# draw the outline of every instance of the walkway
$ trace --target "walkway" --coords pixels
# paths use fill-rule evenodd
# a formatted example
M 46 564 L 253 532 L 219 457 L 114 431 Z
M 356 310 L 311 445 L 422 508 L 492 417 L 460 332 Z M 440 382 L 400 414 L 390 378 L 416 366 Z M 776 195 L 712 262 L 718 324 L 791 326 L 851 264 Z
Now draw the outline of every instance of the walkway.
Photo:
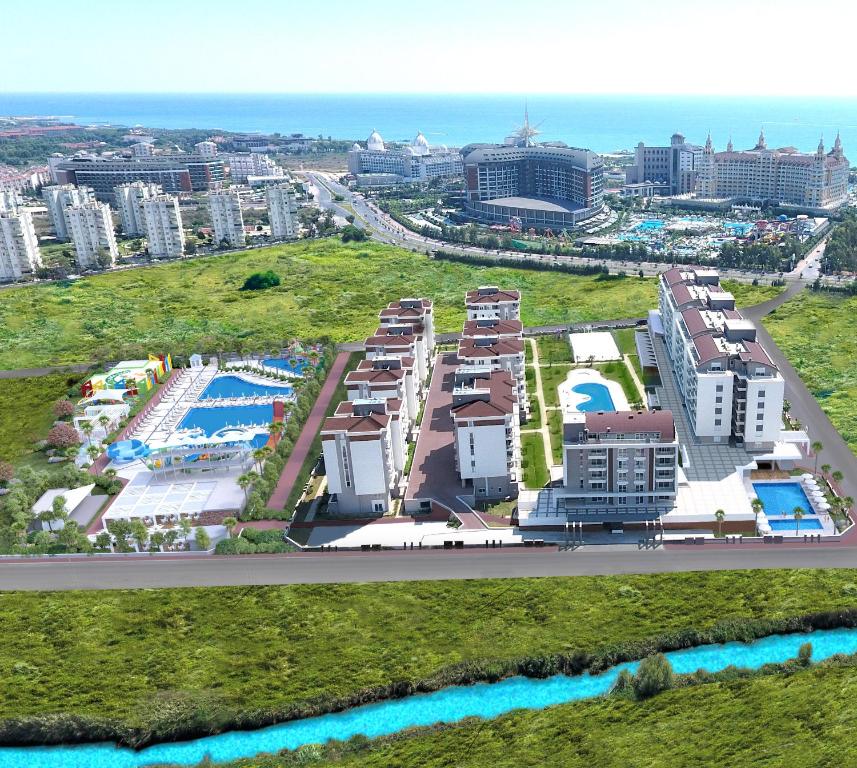
M 283 470 L 273 493 L 267 504 L 268 509 L 274 511 L 282 511 L 300 474 L 301 469 L 321 426 L 350 356 L 349 352 L 340 352 L 336 357 L 329 371 L 325 382 L 296 442 Z

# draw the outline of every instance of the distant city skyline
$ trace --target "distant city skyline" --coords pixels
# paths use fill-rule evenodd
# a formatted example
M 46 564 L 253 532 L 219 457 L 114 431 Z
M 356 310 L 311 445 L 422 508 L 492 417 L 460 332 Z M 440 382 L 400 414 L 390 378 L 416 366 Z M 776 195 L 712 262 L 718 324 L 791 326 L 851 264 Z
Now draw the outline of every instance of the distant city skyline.
M 0 51 L 0 70 L 15 75 L 0 82 L 0 93 L 52 92 L 184 93 L 554 93 L 857 96 L 857 84 L 851 76 L 849 35 L 848 6 L 840 0 L 823 0 L 810 6 L 796 0 L 693 4 L 676 0 L 603 0 L 600 4 L 535 0 L 523 6 L 503 0 L 441 1 L 419 6 L 388 0 L 330 0 L 323 7 L 258 0 L 248 12 L 222 0 L 150 1 L 144 8 L 97 0 L 88 3 L 46 0 L 38 4 L 15 3 L 15 13 L 4 13 L 4 43 Z M 35 37 L 48 39 L 36 54 Z

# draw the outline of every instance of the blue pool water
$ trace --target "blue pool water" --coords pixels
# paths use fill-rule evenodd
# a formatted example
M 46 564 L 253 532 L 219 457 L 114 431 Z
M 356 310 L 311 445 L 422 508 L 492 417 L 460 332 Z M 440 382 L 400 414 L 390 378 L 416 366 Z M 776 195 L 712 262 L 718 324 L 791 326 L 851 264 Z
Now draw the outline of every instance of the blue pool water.
M 269 396 L 274 397 L 281 396 L 285 397 L 292 394 L 293 388 L 287 385 L 261 384 L 249 381 L 237 375 L 216 376 L 205 388 L 198 399 L 202 400 L 222 398 L 239 397 Z
M 273 419 L 273 406 L 269 404 L 230 406 L 206 408 L 191 408 L 178 424 L 177 429 L 200 429 L 209 437 L 219 437 L 231 427 L 239 426 L 244 427 L 258 426 L 257 433 L 251 442 L 257 448 L 265 445 L 269 436 L 267 426 Z
M 597 675 L 557 676 L 545 679 L 513 678 L 496 683 L 447 688 L 441 691 L 357 707 L 343 712 L 289 722 L 254 731 L 234 731 L 186 742 L 161 744 L 137 752 L 107 744 L 22 748 L 0 747 L 0 768 L 97 768 L 138 768 L 156 763 L 193 765 L 208 757 L 215 763 L 336 739 L 346 739 L 359 734 L 374 738 L 398 732 L 410 727 L 428 726 L 438 722 L 455 722 L 467 717 L 493 718 L 516 709 L 537 709 L 598 696 L 609 691 L 621 669 L 637 670 L 638 662 L 624 664 Z M 857 652 L 857 629 L 835 629 L 802 634 L 770 636 L 748 644 L 735 642 L 722 645 L 710 645 L 666 653 L 676 673 L 691 673 L 701 668 L 715 673 L 730 665 L 756 669 L 767 663 L 782 662 L 796 657 L 801 644 L 810 641 L 813 647 L 813 661 L 821 661 L 837 653 L 852 654 Z
M 739 236 L 745 236 L 755 227 L 754 223 L 748 222 L 724 222 L 724 228 Z
M 571 391 L 581 394 L 586 395 L 590 398 L 576 406 L 577 410 L 581 412 L 615 411 L 616 409 L 608 388 L 604 384 L 593 382 L 586 382 L 573 386 Z
M 773 531 L 794 531 L 797 527 L 797 522 L 793 519 L 770 519 L 769 517 L 768 522 Z M 801 519 L 798 531 L 803 531 L 807 532 L 812 531 L 823 530 L 823 526 L 820 520 L 814 516 Z
M 634 227 L 635 230 L 645 232 L 663 229 L 665 225 L 664 221 L 660 220 L 647 220 L 642 222 L 641 222 Z
M 294 363 L 285 358 L 264 358 L 261 363 L 265 366 L 283 370 L 294 374 L 301 375 L 310 364 L 308 360 L 304 358 L 299 357 L 294 359 Z
M 758 497 L 763 504 L 766 515 L 771 516 L 782 515 L 792 517 L 795 507 L 799 506 L 808 514 L 813 514 L 813 510 L 805 493 L 800 483 L 792 482 L 776 482 L 774 483 L 754 483 L 753 487 Z

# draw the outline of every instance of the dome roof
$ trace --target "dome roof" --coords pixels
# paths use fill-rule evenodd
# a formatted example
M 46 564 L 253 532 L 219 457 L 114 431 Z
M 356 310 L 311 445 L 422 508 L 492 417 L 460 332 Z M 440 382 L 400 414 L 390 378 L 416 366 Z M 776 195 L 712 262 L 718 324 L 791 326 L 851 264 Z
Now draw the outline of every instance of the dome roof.
M 377 131 L 373 130 L 367 140 L 367 146 L 368 150 L 381 151 L 385 150 L 383 139 Z
M 362 149 L 362 148 L 359 143 L 355 142 L 352 146 L 352 150 L 354 151 L 358 151 Z
M 420 131 L 418 133 L 411 143 L 411 147 L 414 149 L 416 154 L 425 155 L 430 153 L 430 146 L 424 135 Z

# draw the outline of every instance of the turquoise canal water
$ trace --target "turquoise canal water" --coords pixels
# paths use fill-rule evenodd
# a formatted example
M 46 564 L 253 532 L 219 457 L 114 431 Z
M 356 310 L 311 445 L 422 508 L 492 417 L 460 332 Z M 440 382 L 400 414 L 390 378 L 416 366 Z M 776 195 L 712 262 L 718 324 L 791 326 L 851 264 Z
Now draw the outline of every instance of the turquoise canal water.
M 156 745 L 138 752 L 108 744 L 21 748 L 0 748 L 0 768 L 138 768 L 156 763 L 194 765 L 206 758 L 218 763 L 335 739 L 343 740 L 359 734 L 373 739 L 417 726 L 428 726 L 440 722 L 454 722 L 467 717 L 493 718 L 516 709 L 542 709 L 550 706 L 599 696 L 609 691 L 621 669 L 637 670 L 638 661 L 618 666 L 598 675 L 558 676 L 545 679 L 511 678 L 497 683 L 445 688 L 440 691 L 358 707 L 342 712 L 285 723 L 254 731 L 235 731 L 185 742 Z M 709 645 L 666 653 L 676 673 L 692 673 L 701 668 L 715 673 L 731 665 L 755 669 L 767 663 L 782 662 L 796 657 L 801 644 L 810 641 L 813 646 L 813 661 L 820 661 L 838 653 L 857 654 L 857 629 L 837 629 L 798 634 L 769 636 L 748 644 L 734 642 L 721 645 Z

